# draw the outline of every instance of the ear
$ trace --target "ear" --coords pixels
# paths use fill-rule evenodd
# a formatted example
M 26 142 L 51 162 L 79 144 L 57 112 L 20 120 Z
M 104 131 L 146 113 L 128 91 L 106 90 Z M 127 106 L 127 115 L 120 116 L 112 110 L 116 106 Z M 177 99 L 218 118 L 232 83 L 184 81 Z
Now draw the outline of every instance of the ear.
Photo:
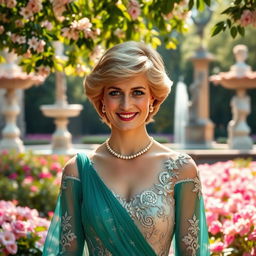
M 150 104 L 150 105 L 154 105 L 153 104 L 155 100 L 156 99 L 152 96 L 151 95 Z

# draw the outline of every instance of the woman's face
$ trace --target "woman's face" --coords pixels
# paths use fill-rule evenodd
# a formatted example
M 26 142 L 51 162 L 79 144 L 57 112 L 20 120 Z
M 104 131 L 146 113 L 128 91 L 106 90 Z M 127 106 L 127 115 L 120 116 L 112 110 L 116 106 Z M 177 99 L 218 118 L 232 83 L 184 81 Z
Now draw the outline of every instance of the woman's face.
M 110 123 L 112 128 L 124 131 L 135 129 L 145 125 L 145 120 L 147 119 L 149 112 L 149 107 L 153 102 L 153 98 L 150 92 L 147 80 L 144 74 L 137 75 L 133 78 L 121 81 L 114 84 L 110 84 L 105 87 L 102 102 L 105 106 L 106 116 Z

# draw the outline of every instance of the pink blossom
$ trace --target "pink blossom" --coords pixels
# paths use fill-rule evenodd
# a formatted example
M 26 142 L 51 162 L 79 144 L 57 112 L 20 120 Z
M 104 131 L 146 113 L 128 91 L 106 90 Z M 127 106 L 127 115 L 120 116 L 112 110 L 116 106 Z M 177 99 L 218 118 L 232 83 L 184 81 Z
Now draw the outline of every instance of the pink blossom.
M 97 61 L 99 60 L 102 55 L 104 51 L 103 47 L 99 45 L 97 45 L 93 50 L 90 56 L 90 59 L 96 62 Z
M 44 47 L 46 44 L 44 40 L 39 40 L 37 45 L 36 52 L 38 53 L 42 53 L 44 51 Z
M 14 180 L 17 179 L 18 175 L 17 173 L 11 173 L 9 176 L 9 178 Z
M 89 71 L 87 67 L 84 65 L 78 64 L 76 67 L 76 72 L 79 76 L 80 74 L 83 75 Z
M 32 55 L 30 50 L 26 50 L 28 51 L 24 54 L 23 55 L 24 58 L 30 58 Z
M 24 221 L 18 220 L 12 223 L 12 227 L 13 231 L 17 238 L 24 237 L 26 236 L 27 232 L 27 223 Z
M 21 21 L 23 20 L 15 20 L 15 23 L 16 27 L 23 27 L 24 25 L 25 24 Z
M 31 167 L 27 165 L 23 165 L 22 168 L 25 172 L 27 172 L 31 171 Z
M 215 235 L 221 231 L 222 229 L 222 224 L 218 221 L 213 221 L 209 227 L 209 232 L 213 234 L 214 235 Z
M 30 191 L 33 192 L 38 192 L 40 190 L 34 185 L 33 184 L 30 188 Z
M 123 30 L 119 28 L 118 28 L 114 31 L 114 35 L 115 35 L 119 38 L 124 38 L 125 36 L 125 34 Z
M 73 21 L 71 24 L 71 28 L 80 30 L 84 30 L 88 29 L 92 27 L 92 25 L 90 21 L 87 17 L 85 17 L 77 21 Z
M 25 177 L 25 178 L 22 183 L 24 185 L 28 185 L 32 183 L 34 179 L 32 176 L 29 176 Z
M 251 226 L 251 224 L 249 220 L 243 219 L 238 219 L 240 220 L 236 223 L 235 224 L 235 228 L 237 233 L 238 233 L 242 236 L 243 236 L 249 233 Z
M 224 237 L 224 242 L 226 247 L 228 247 L 231 243 L 232 245 L 233 240 L 234 242 L 235 237 L 234 236 L 226 235 Z
M 52 176 L 52 174 L 48 172 L 42 172 L 39 174 L 39 178 L 41 179 L 45 179 L 53 177 Z
M 14 8 L 17 4 L 16 0 L 6 0 L 6 6 L 9 8 Z
M 248 10 L 244 10 L 241 16 L 240 21 L 240 25 L 244 27 L 249 25 L 253 22 L 254 16 L 253 18 L 253 14 L 250 10 L 246 9 Z
M 31 10 L 33 13 L 37 13 L 40 12 L 41 8 L 42 10 L 42 5 L 41 1 L 37 0 L 30 0 L 27 5 L 27 8 Z
M 10 243 L 6 245 L 6 250 L 11 254 L 16 254 L 18 250 L 18 246 L 17 246 L 16 242 L 12 242 L 14 243 Z
M 53 27 L 52 23 L 46 20 L 42 22 L 41 25 L 41 26 L 46 28 L 48 30 L 52 30 L 53 28 Z
M 5 30 L 3 26 L 1 24 L 0 27 L 0 35 L 3 34 L 3 33 Z
M 128 12 L 133 20 L 136 20 L 139 16 L 141 12 L 140 7 L 140 6 L 137 0 L 130 0 L 128 6 Z
M 248 238 L 249 240 L 253 240 L 256 241 L 256 226 L 254 230 L 251 234 L 249 234 Z
M 51 164 L 50 169 L 51 170 L 58 172 L 61 172 L 62 171 L 62 167 L 60 163 L 56 162 L 55 162 Z
M 79 34 L 78 31 L 73 30 L 70 28 L 66 28 L 68 27 L 62 29 L 62 36 L 68 38 L 66 39 L 72 40 L 70 39 L 77 40 L 79 38 Z
M 49 67 L 43 66 L 41 66 L 37 68 L 37 73 L 40 75 L 45 77 L 49 75 L 51 71 Z
M 38 39 L 37 38 L 33 36 L 33 37 L 28 40 L 28 43 L 31 50 L 32 48 L 35 52 L 37 50 L 38 44 Z
M 4 232 L 0 232 L 0 242 L 5 246 L 9 244 L 15 243 L 15 236 L 12 232 L 8 231 L 2 231 Z
M 20 15 L 23 16 L 24 19 L 28 19 L 32 17 L 33 16 L 33 12 L 27 8 L 26 7 L 22 7 L 20 11 Z
M 211 252 L 222 252 L 224 248 L 225 248 L 223 243 L 221 242 L 216 242 L 212 244 L 211 243 L 210 248 Z

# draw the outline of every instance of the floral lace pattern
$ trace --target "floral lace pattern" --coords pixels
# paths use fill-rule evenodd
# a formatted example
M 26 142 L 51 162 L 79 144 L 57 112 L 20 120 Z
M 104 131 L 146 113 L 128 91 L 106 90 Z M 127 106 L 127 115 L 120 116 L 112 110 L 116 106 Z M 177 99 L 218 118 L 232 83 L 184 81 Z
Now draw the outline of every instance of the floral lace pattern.
M 158 176 L 158 183 L 156 183 L 150 188 L 136 195 L 129 201 L 128 201 L 113 191 L 112 192 L 129 214 L 141 231 L 146 239 L 155 250 L 157 255 L 165 256 L 168 255 L 173 233 L 174 223 L 174 200 L 172 196 L 170 196 L 174 190 L 175 183 L 173 179 L 177 179 L 179 175 L 182 166 L 188 163 L 190 158 L 187 154 L 181 154 L 175 159 L 169 159 L 165 161 L 163 171 L 160 172 Z M 193 191 L 195 192 L 199 190 L 197 179 L 190 179 L 194 182 L 195 186 Z
M 66 211 L 63 217 L 62 215 L 62 221 L 61 225 L 62 229 L 61 238 L 61 243 L 63 251 L 64 251 L 69 247 L 71 246 L 71 242 L 78 237 L 72 232 L 72 225 L 70 223 L 72 216 L 69 216 L 67 212 Z
M 199 220 L 195 217 L 197 216 L 193 215 L 192 219 L 188 219 L 188 221 L 190 224 L 189 228 L 188 229 L 188 233 L 182 240 L 185 244 L 187 246 L 187 250 L 190 251 L 191 251 L 191 256 L 195 256 L 197 251 L 199 247 L 198 235 L 199 229 Z

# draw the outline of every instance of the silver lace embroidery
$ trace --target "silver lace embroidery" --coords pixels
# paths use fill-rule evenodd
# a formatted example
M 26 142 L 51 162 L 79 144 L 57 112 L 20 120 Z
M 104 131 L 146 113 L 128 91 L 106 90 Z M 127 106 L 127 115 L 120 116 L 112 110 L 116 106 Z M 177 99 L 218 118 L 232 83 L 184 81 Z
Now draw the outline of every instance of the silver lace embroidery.
M 71 245 L 71 242 L 78 237 L 76 237 L 76 236 L 71 230 L 72 225 L 70 223 L 72 216 L 69 216 L 67 212 L 66 211 L 63 217 L 62 215 L 62 221 L 61 225 L 62 227 L 61 240 L 61 244 L 64 252 L 68 247 L 72 246 Z
M 81 182 L 80 179 L 74 176 L 67 175 L 63 174 L 62 181 L 61 180 L 60 194 L 62 194 L 62 190 L 63 191 L 67 189 L 67 183 L 66 183 L 68 179 L 71 179 L 76 180 L 80 182 Z
M 159 173 L 158 178 L 159 183 L 154 184 L 152 187 L 132 197 L 130 201 L 126 201 L 126 199 L 117 194 L 113 190 L 112 192 L 126 210 L 142 232 L 146 240 L 151 244 L 152 248 L 155 248 L 157 255 L 166 256 L 168 255 L 169 250 L 172 238 L 174 223 L 174 201 L 171 195 L 174 189 L 174 183 L 173 178 L 177 179 L 182 165 L 188 163 L 189 156 L 181 153 L 176 160 L 170 159 L 164 162 L 164 170 Z
M 191 256 L 195 256 L 196 254 L 196 252 L 199 247 L 198 235 L 199 229 L 199 220 L 195 217 L 197 216 L 193 215 L 192 219 L 188 219 L 188 221 L 190 224 L 189 228 L 188 229 L 188 233 L 182 240 L 185 244 L 187 246 L 187 250 L 190 251 L 191 251 Z

